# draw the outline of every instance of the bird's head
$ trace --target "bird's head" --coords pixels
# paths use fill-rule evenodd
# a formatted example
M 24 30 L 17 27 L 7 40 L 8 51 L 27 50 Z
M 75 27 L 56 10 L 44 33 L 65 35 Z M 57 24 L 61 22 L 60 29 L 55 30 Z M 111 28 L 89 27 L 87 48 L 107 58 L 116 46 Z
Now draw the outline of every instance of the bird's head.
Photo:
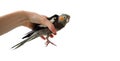
M 58 21 L 60 23 L 64 25 L 65 25 L 69 22 L 70 16 L 67 14 L 63 14 L 59 16 Z

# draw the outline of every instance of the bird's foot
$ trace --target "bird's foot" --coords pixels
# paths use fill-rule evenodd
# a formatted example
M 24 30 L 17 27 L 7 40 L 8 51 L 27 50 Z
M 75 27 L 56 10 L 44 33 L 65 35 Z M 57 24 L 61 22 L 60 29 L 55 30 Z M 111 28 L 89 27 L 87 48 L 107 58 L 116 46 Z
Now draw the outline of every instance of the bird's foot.
M 46 42 L 46 47 L 47 47 L 49 43 L 50 43 L 55 46 L 57 45 L 52 42 L 48 40 Z

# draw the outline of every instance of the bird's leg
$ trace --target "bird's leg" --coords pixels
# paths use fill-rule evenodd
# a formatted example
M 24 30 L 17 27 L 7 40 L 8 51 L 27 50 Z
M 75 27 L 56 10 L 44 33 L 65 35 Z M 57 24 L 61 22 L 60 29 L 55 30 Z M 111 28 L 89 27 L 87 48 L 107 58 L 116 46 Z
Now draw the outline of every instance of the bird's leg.
M 44 40 L 47 39 L 42 35 L 43 36 L 39 36 Z
M 49 43 L 50 43 L 55 46 L 57 45 L 47 39 L 46 44 L 47 47 Z
M 49 36 L 51 35 L 47 35 L 46 40 L 47 38 L 46 45 L 47 47 L 49 43 L 50 43 L 55 46 L 57 45 L 53 43 L 54 42 L 49 41 Z
M 46 39 L 43 35 L 41 36 L 40 36 L 43 40 L 47 40 Z M 55 35 L 51 34 L 50 37 L 53 38 L 54 36 Z

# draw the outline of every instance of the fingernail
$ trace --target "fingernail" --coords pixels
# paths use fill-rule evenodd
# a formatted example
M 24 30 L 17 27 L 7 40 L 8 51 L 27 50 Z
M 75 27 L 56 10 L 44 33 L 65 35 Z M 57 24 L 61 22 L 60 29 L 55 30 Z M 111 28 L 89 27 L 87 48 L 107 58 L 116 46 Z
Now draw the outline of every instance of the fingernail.
M 54 29 L 53 32 L 54 35 L 56 35 L 56 29 Z
M 55 35 L 58 33 L 53 33 Z

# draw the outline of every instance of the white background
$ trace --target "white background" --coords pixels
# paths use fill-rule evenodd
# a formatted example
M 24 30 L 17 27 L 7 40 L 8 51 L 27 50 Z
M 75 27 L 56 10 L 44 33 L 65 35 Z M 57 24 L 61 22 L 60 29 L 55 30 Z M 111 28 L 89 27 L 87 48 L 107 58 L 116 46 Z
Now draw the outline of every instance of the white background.
M 49 39 L 58 45 L 57 46 L 57 47 L 50 45 L 47 47 L 44 46 L 45 41 L 39 38 L 27 43 L 23 46 L 16 50 L 9 49 L 11 48 L 11 47 L 21 41 L 23 40 L 21 39 L 30 29 L 21 26 L 1 36 L 0 37 L 0 61 L 120 61 L 120 4 L 119 0 L 10 0 L 0 0 L 0 16 L 10 13 L 20 10 L 30 11 L 49 16 L 56 14 L 66 13 L 70 15 L 71 17 L 69 24 L 67 24 L 65 28 L 58 32 L 56 36 L 52 39 Z

